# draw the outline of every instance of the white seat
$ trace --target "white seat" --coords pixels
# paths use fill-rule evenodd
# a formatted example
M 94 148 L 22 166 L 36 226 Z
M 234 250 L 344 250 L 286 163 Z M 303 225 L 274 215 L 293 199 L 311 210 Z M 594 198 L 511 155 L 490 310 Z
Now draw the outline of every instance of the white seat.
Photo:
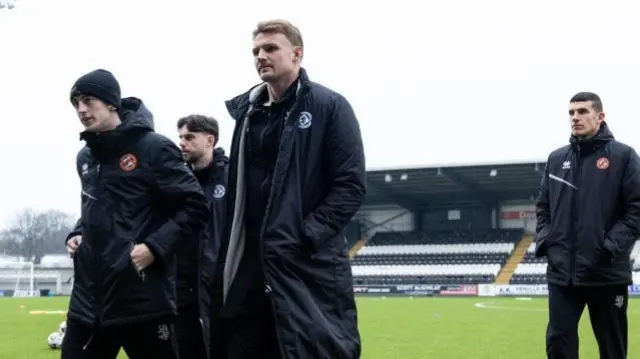
M 475 243 L 473 244 L 456 244 L 434 245 L 393 245 L 367 246 L 363 247 L 358 253 L 359 256 L 362 255 L 407 254 L 438 254 L 461 253 L 511 253 L 515 246 L 513 243 Z
M 520 263 L 516 268 L 514 272 L 514 274 L 546 274 L 547 268 L 547 263 Z
M 497 275 L 501 267 L 499 264 L 484 264 L 482 265 L 394 265 L 390 266 L 368 265 L 358 265 L 352 266 L 352 271 L 354 276 L 417 276 L 442 275 Z
M 527 250 L 528 253 L 535 253 L 536 243 L 534 242 L 532 243 L 531 243 Z

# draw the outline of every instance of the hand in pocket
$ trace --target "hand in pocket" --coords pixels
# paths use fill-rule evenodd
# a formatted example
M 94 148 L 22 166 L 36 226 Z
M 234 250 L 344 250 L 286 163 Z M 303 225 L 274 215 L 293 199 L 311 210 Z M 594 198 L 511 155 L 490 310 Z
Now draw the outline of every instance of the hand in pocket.
M 146 244 L 138 244 L 133 247 L 130 256 L 131 256 L 131 260 L 133 264 L 135 269 L 140 272 L 152 264 L 154 260 L 154 256 L 149 249 Z

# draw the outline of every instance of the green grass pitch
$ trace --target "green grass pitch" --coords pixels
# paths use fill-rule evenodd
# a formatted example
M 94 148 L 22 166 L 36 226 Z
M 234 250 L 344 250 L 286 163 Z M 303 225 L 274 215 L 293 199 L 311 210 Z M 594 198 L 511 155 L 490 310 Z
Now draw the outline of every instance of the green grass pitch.
M 476 297 L 472 298 L 416 298 L 394 297 L 384 298 L 358 297 L 359 321 L 363 345 L 363 359 L 385 359 L 392 358 L 415 359 L 435 358 L 442 359 L 536 359 L 545 358 L 544 339 L 547 318 L 546 298 L 536 298 L 529 300 L 520 300 L 513 298 Z M 0 298 L 0 358 L 15 359 L 48 359 L 59 358 L 59 351 L 48 349 L 46 341 L 48 334 L 56 330 L 65 316 L 60 314 L 33 315 L 31 311 L 49 311 L 66 310 L 68 298 L 62 297 L 47 298 Z M 629 358 L 640 358 L 640 300 L 632 299 L 629 306 L 629 337 L 630 349 Z M 580 327 L 580 357 L 597 358 L 597 347 L 591 331 L 588 315 L 586 309 Z M 126 358 L 123 352 L 119 358 Z

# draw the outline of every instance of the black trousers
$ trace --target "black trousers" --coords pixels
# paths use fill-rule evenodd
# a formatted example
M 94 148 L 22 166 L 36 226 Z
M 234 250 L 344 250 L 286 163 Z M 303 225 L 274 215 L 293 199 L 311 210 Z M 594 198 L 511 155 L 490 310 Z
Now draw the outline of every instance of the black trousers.
M 92 329 L 72 320 L 67 320 L 67 327 L 61 349 L 61 359 L 116 359 L 121 347 L 125 351 L 129 359 L 178 359 L 177 351 L 172 326 L 161 322 L 131 324 L 106 328 L 94 332 Z
M 199 313 L 196 307 L 190 306 L 178 307 L 178 315 L 175 326 L 177 343 L 180 359 L 207 359 L 207 355 L 204 343 L 204 338 L 202 330 L 202 326 Z
M 549 321 L 547 329 L 546 341 L 547 359 L 579 359 L 579 351 L 578 324 L 586 305 L 588 309 L 593 331 L 599 346 L 600 359 L 626 359 L 628 347 L 628 325 L 627 318 L 628 286 L 586 287 L 566 287 L 549 284 Z
M 245 312 L 237 316 L 229 318 L 222 318 L 221 322 L 222 326 L 222 343 L 223 359 L 281 359 L 282 357 L 280 353 L 274 320 L 268 299 L 265 295 L 259 306 L 250 312 Z

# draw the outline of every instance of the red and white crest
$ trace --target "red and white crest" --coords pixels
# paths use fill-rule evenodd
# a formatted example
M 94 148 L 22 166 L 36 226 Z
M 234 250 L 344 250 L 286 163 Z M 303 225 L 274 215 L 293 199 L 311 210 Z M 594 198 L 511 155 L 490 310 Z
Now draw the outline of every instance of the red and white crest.
M 136 157 L 133 154 L 127 153 L 120 158 L 120 169 L 126 172 L 132 171 L 137 168 L 138 161 Z
M 602 170 L 606 170 L 609 166 L 610 164 L 609 159 L 608 159 L 605 157 L 601 157 L 596 161 L 596 165 L 598 169 Z

